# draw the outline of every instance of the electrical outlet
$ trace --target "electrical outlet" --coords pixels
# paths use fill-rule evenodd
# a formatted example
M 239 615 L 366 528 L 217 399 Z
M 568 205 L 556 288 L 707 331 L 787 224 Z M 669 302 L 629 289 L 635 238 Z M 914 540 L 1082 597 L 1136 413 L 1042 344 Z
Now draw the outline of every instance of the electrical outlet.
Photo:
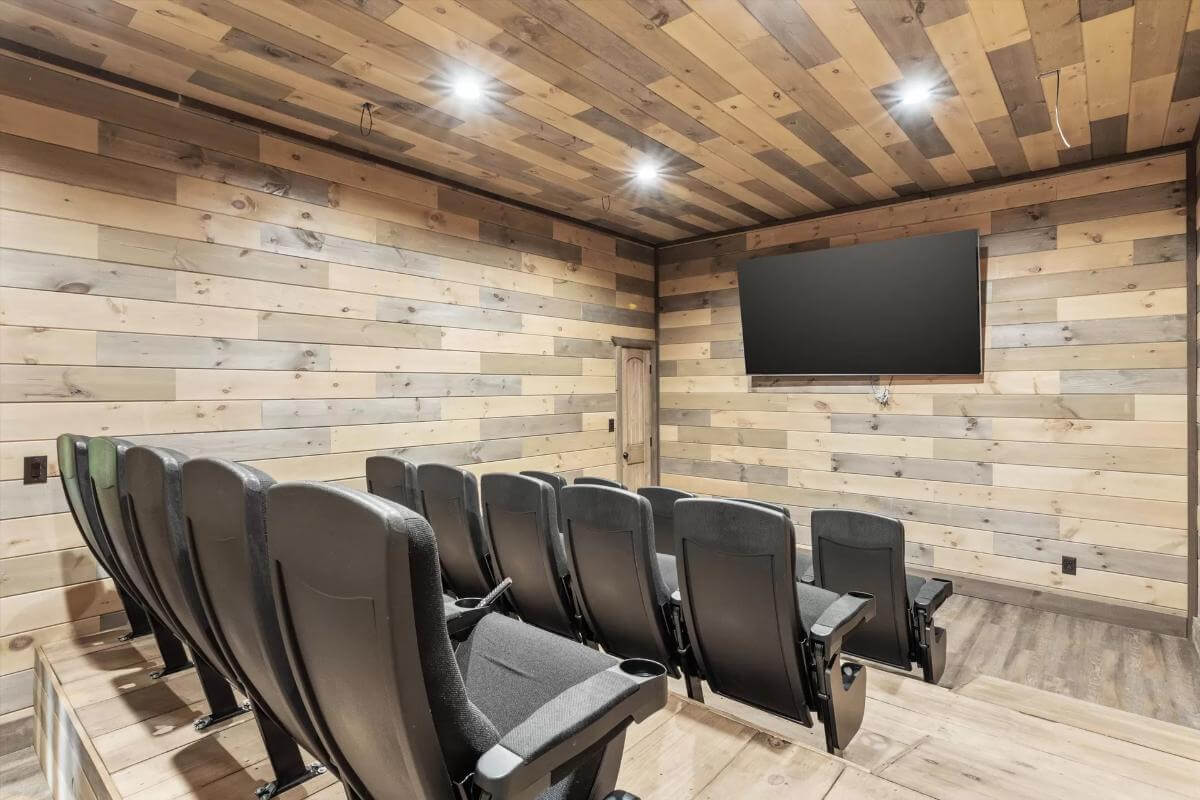
M 25 456 L 23 464 L 23 484 L 35 484 L 46 483 L 48 476 L 48 460 L 47 456 Z
M 615 418 L 609 418 L 608 423 L 608 432 L 615 432 Z
M 1063 575 L 1076 575 L 1077 571 L 1077 560 L 1075 557 L 1063 555 L 1062 558 L 1061 570 Z

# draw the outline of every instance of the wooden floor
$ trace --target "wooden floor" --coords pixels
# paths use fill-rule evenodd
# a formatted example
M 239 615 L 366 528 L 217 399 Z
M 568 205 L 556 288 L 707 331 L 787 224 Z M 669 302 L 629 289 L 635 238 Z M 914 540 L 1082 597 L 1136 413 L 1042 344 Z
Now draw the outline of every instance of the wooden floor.
M 948 667 L 940 684 L 953 688 L 969 683 L 976 676 L 987 675 L 1170 722 L 1200 729 L 1200 655 L 1188 639 L 1017 606 L 957 595 L 938 611 L 938 622 L 950 629 Z
M 0 756 L 0 798 L 7 800 L 51 800 L 51 795 L 43 772 L 36 753 L 32 747 L 27 747 L 20 750 Z
M 710 695 L 705 706 L 673 694 L 668 708 L 628 732 L 619 786 L 648 800 L 752 798 L 979 798 L 1200 798 L 1200 731 L 980 674 L 952 688 L 926 685 L 913 677 L 870 668 L 865 724 L 842 760 L 823 753 L 820 729 L 810 730 Z M 254 724 L 243 718 L 198 735 L 190 723 L 204 712 L 197 679 L 191 671 L 154 682 L 147 674 L 159 664 L 152 640 L 118 643 L 116 630 L 78 641 L 50 644 L 37 653 L 37 748 L 55 800 L 171 800 L 250 799 L 252 790 L 270 777 Z M 341 787 L 328 775 L 287 793 L 287 799 L 343 800 Z

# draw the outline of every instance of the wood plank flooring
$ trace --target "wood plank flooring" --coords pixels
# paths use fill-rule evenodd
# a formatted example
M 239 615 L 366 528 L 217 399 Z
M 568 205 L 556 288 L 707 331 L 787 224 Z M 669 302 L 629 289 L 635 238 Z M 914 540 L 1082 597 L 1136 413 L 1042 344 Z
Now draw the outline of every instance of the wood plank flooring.
M 673 691 L 668 708 L 628 732 L 619 786 L 647 800 L 790 797 L 832 800 L 873 797 L 901 799 L 981 797 L 1094 798 L 1200 798 L 1200 731 L 980 674 L 965 641 L 967 665 L 955 664 L 955 675 L 971 676 L 955 689 L 924 684 L 914 677 L 870 667 L 864 726 L 842 759 L 823 753 L 822 734 L 710 694 L 702 706 Z M 248 797 L 270 774 L 254 724 L 245 717 L 199 735 L 190 723 L 204 712 L 195 675 L 189 672 L 154 681 L 147 676 L 159 663 L 152 641 L 119 643 L 119 630 L 44 646 L 38 652 L 36 747 L 55 800 L 217 800 Z M 342 800 L 344 794 L 335 779 L 325 776 L 285 794 L 286 799 Z M 958 599 L 950 609 L 963 621 L 951 630 L 966 630 L 970 604 Z
M 52 797 L 36 753 L 32 747 L 27 747 L 15 752 L 0 756 L 0 796 L 7 800 L 51 800 Z
M 950 630 L 947 668 L 941 684 L 952 689 L 966 685 L 982 674 L 1171 723 L 1200 728 L 1200 655 L 1187 639 L 1013 605 L 956 595 L 939 612 L 939 623 Z

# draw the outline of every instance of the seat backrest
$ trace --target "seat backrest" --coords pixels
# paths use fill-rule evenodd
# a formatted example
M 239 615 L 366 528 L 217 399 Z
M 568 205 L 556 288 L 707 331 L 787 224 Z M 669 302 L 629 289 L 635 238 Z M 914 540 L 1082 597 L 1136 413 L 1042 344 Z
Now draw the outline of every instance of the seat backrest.
M 574 479 L 574 485 L 588 485 L 610 487 L 608 488 L 627 489 L 624 485 L 617 481 L 600 477 L 582 476 Z
M 790 511 L 786 506 L 766 501 L 756 500 L 745 498 L 727 498 L 734 501 L 756 506 L 772 510 L 780 513 L 790 518 Z
M 813 568 L 816 585 L 840 594 L 852 591 L 867 592 L 875 597 L 876 613 L 874 618 L 859 627 L 844 642 L 844 650 L 864 657 L 906 668 L 910 667 L 907 590 L 904 563 L 904 527 L 899 520 L 869 513 L 835 509 L 817 509 L 812 512 L 810 522 L 813 553 Z
M 366 461 L 366 475 L 368 492 L 400 504 L 424 516 L 418 484 L 418 474 L 416 465 L 409 461 L 393 456 L 385 455 L 369 456 Z
M 115 563 L 128 583 L 132 585 L 137 599 L 152 611 L 157 618 L 174 628 L 172 617 L 164 607 L 148 576 L 148 570 L 132 537 L 123 496 L 124 464 L 126 454 L 132 445 L 123 439 L 97 436 L 88 440 L 89 473 L 98 514 L 112 549 Z
M 186 535 L 182 503 L 182 467 L 187 458 L 181 453 L 163 448 L 134 446 L 125 455 L 124 489 L 126 493 L 130 527 L 134 543 L 142 552 L 151 578 L 163 603 L 183 637 L 193 649 L 230 682 L 239 683 L 240 679 L 225 657 L 212 631 L 197 590 Z
M 553 488 L 546 482 L 527 476 L 497 473 L 484 475 L 481 480 L 482 508 L 497 579 L 511 578 L 513 582 L 507 597 L 523 620 L 533 625 L 573 638 L 575 634 L 571 609 L 563 578 L 566 568 L 566 559 L 558 526 L 557 502 Z
M 72 515 L 89 550 L 100 566 L 124 589 L 123 573 L 114 566 L 114 555 L 99 517 L 91 482 L 88 455 L 88 437 L 71 434 L 62 434 L 57 439 L 57 454 L 62 487 Z
M 625 658 L 646 658 L 668 665 L 675 661 L 673 639 L 669 629 L 666 608 L 670 597 L 659 571 L 654 544 L 653 514 L 648 499 L 631 492 L 595 485 L 575 485 L 564 488 L 561 494 L 566 527 L 564 538 L 568 562 L 579 607 L 595 639 L 611 654 Z
M 556 506 L 558 514 L 558 526 L 560 531 L 565 528 L 561 510 L 560 493 L 563 488 L 568 485 L 567 480 L 558 474 L 543 471 L 529 470 L 519 472 L 521 475 L 543 481 L 549 484 L 553 489 L 555 494 Z
M 684 617 L 692 648 L 710 686 L 720 694 L 795 720 L 807 718 L 805 668 L 800 643 L 805 636 L 798 607 L 794 558 L 795 534 L 791 520 L 777 511 L 732 500 L 699 498 L 681 500 L 675 505 L 677 562 Z
M 489 553 L 480 508 L 478 482 L 474 474 L 455 467 L 438 464 L 423 464 L 418 467 L 418 484 L 425 516 L 432 526 L 438 541 L 437 546 L 448 589 L 458 597 L 484 597 L 494 585 L 488 560 Z
M 409 509 L 374 496 L 330 484 L 294 482 L 275 485 L 269 492 L 268 528 L 272 532 L 271 563 L 278 613 L 288 655 L 300 682 L 304 702 L 343 777 L 363 797 L 414 797 L 448 800 L 453 797 L 450 778 L 464 779 L 480 753 L 498 740 L 496 730 L 469 701 L 446 633 L 442 605 L 438 555 L 433 532 L 426 520 Z
M 674 537 L 674 504 L 677 500 L 695 497 L 695 495 L 681 490 L 657 486 L 646 486 L 638 489 L 637 493 L 649 500 L 653 514 L 656 552 L 673 556 L 675 552 Z
M 182 468 L 182 498 L 186 532 L 198 593 L 218 644 L 249 694 L 292 738 L 321 761 L 326 759 L 311 720 L 307 716 L 285 651 L 274 603 L 268 560 L 268 537 L 265 523 L 267 491 L 274 481 L 262 471 L 221 459 L 201 458 L 187 461 Z

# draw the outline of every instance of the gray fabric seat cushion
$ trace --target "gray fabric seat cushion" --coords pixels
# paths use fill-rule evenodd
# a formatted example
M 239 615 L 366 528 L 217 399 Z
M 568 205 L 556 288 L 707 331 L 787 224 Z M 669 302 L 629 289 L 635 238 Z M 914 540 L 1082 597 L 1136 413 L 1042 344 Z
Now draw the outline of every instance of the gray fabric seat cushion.
M 501 737 L 545 703 L 575 684 L 618 663 L 619 659 L 497 613 L 485 616 L 475 627 L 470 636 L 457 650 L 455 655 L 471 703 L 487 717 Z
M 803 581 L 807 583 L 813 580 L 813 564 L 811 551 L 797 549 L 795 555 L 795 573 L 797 581 Z
M 796 585 L 797 600 L 802 623 L 806 632 L 810 630 L 824 611 L 838 599 L 839 594 L 814 586 L 798 583 Z
M 493 612 L 483 618 L 455 654 L 471 706 L 486 716 L 501 737 L 527 718 L 538 708 L 575 684 L 618 663 L 618 659 L 567 639 Z M 602 750 L 581 762 L 538 796 L 537 800 L 588 800 L 604 751 Z
M 679 587 L 676 557 L 671 555 L 659 553 L 657 556 L 658 567 L 661 578 L 666 587 L 668 597 L 672 594 L 677 591 Z

